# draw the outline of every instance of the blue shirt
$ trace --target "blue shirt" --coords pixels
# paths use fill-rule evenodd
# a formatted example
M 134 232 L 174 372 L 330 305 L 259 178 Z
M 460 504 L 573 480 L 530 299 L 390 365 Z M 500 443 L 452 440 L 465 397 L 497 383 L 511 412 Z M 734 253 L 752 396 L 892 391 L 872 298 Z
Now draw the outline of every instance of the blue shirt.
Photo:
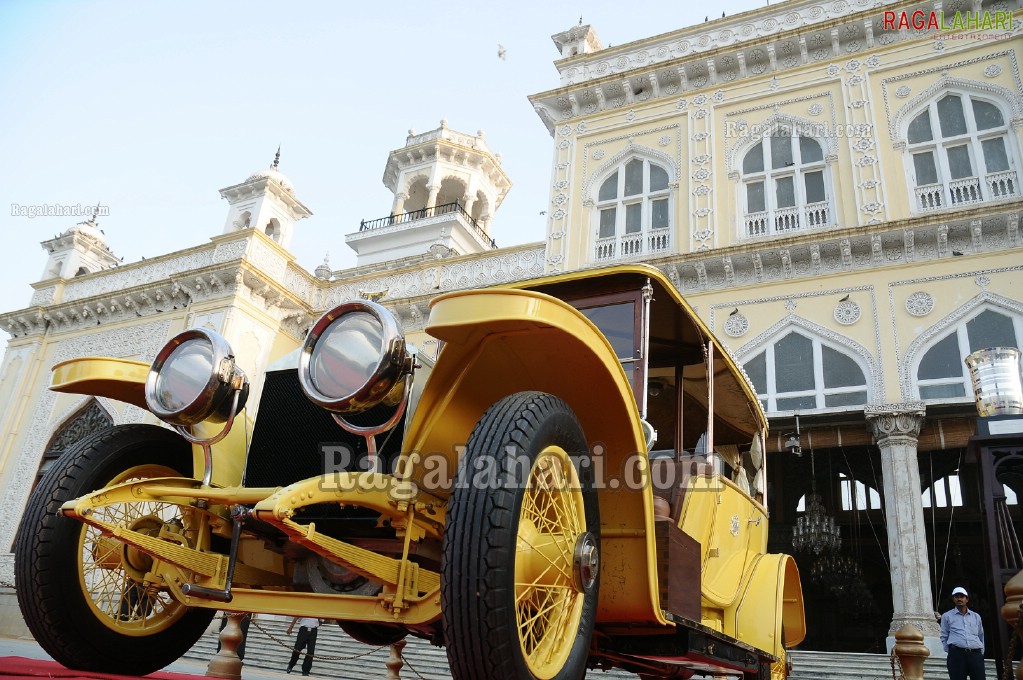
M 980 649 L 983 654 L 985 646 L 983 623 L 979 614 L 967 608 L 966 614 L 961 614 L 958 609 L 954 608 L 942 614 L 940 626 L 940 640 L 946 653 L 951 645 L 966 649 Z

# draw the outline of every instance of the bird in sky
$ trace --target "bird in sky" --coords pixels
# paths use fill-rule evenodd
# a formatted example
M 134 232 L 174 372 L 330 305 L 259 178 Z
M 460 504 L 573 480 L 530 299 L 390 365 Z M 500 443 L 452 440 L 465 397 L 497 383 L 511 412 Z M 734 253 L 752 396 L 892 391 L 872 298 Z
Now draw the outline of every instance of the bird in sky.
M 539 213 L 541 216 L 546 215 L 546 211 L 540 211 L 540 213 Z
M 502 61 L 507 59 L 506 58 L 506 49 L 500 44 L 498 44 L 498 53 L 497 51 L 498 56 Z

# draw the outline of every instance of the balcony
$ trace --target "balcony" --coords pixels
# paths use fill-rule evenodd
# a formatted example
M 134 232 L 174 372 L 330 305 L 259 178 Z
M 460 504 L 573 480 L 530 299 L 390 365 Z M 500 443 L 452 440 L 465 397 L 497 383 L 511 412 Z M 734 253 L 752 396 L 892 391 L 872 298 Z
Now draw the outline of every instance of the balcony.
M 983 180 L 978 177 L 970 177 L 954 180 L 946 184 L 938 183 L 915 187 L 918 210 L 925 212 L 946 207 L 957 207 L 979 203 L 985 200 L 999 200 L 1020 195 L 1018 179 L 1015 171 L 1009 170 L 994 173 L 984 176 Z
M 496 242 L 481 228 L 476 219 L 472 218 L 459 202 L 452 202 L 418 210 L 389 215 L 384 217 L 371 220 L 362 220 L 360 224 L 359 233 L 414 222 L 447 214 L 458 213 L 463 219 L 475 232 L 479 239 L 493 249 L 497 248 Z
M 758 237 L 770 234 L 782 234 L 801 230 L 826 227 L 831 225 L 828 202 L 817 202 L 801 207 L 792 207 L 746 214 L 744 218 L 744 229 L 747 237 Z
M 636 233 L 598 239 L 595 245 L 595 261 L 606 261 L 618 259 L 629 259 L 644 256 L 665 254 L 671 247 L 671 228 L 661 228 L 652 231 Z

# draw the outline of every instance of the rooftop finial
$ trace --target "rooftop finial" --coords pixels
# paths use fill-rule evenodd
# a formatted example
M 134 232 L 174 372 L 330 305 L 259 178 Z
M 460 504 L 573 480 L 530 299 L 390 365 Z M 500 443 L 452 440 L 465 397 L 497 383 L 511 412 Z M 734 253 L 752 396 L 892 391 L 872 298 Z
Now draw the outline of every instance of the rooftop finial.
M 280 157 L 280 152 L 281 146 L 279 145 L 276 153 L 275 158 L 271 166 L 271 169 L 276 170 L 278 169 Z

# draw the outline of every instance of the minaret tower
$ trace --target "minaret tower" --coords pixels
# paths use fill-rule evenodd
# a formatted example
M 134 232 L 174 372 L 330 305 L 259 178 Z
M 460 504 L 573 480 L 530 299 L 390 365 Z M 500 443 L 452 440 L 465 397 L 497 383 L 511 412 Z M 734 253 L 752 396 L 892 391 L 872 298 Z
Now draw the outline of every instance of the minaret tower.
M 99 205 L 92 216 L 88 219 L 73 226 L 52 239 L 40 243 L 49 256 L 41 280 L 56 278 L 68 279 L 106 269 L 115 265 L 120 261 L 107 246 L 104 234 L 99 228 L 96 219 Z
M 511 187 L 511 182 L 501 167 L 501 155 L 490 152 L 481 129 L 475 136 L 452 131 L 443 119 L 439 128 L 419 135 L 410 129 L 405 146 L 390 153 L 382 181 L 394 195 L 390 214 L 381 218 L 362 221 L 359 231 L 346 236 L 346 243 L 358 253 L 357 266 L 377 264 L 386 261 L 429 253 L 439 256 L 478 253 L 497 248 L 489 233 L 493 216 Z
M 280 146 L 274 160 L 268 169 L 255 172 L 242 183 L 221 189 L 219 194 L 229 202 L 229 211 L 223 234 L 249 228 L 257 228 L 285 248 L 289 246 L 296 222 L 312 214 L 310 210 L 296 198 L 292 183 L 278 170 L 280 155 Z

